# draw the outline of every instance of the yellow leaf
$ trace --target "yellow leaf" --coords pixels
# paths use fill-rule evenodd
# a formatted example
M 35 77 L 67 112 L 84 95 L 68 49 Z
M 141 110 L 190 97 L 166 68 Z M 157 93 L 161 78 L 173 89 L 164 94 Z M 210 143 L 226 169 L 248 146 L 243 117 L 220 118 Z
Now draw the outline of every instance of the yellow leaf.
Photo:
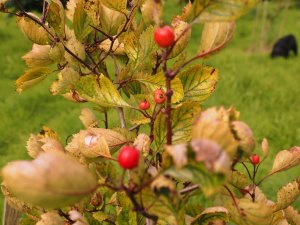
M 288 207 L 284 210 L 286 219 L 287 219 L 290 224 L 291 225 L 296 225 L 300 224 L 300 215 L 297 210 L 296 210 L 292 207 L 290 206 Z
M 38 67 L 46 67 L 52 64 L 53 62 L 50 58 L 49 54 L 50 52 L 50 48 L 52 48 L 48 45 L 41 45 L 33 44 L 32 50 L 23 56 L 22 58 L 25 62 L 27 66 L 31 68 Z
M 36 67 L 28 70 L 20 77 L 16 80 L 16 91 L 19 93 L 39 83 L 46 78 L 49 73 L 51 72 L 49 68 L 45 67 Z
M 81 110 L 81 114 L 80 117 L 79 117 L 81 121 L 86 128 L 93 127 L 97 127 L 98 125 L 98 121 L 95 115 L 92 110 L 91 110 L 88 108 L 84 108 Z
M 30 19 L 30 18 L 23 16 L 17 16 L 16 18 L 18 26 L 27 38 L 34 43 L 41 45 L 48 45 L 52 42 L 48 34 L 45 29 L 35 22 Z M 40 19 L 35 15 L 31 13 L 28 14 L 38 20 Z
M 101 0 L 101 1 L 103 4 L 111 9 L 124 13 L 126 13 L 127 5 L 127 0 Z
M 208 22 L 204 24 L 204 28 L 203 28 L 201 41 L 200 45 L 199 54 L 210 52 L 214 53 L 222 48 L 230 41 L 233 35 L 235 28 L 235 23 L 233 22 Z
M 41 215 L 41 220 L 36 223 L 36 225 L 64 225 L 65 223 L 64 224 L 64 219 L 57 214 L 59 213 L 57 213 L 53 211 L 54 212 L 48 212 Z
M 144 21 L 146 24 L 154 22 L 156 24 L 160 24 L 163 10 L 163 6 L 162 1 L 161 1 L 145 0 L 141 7 L 142 16 Z

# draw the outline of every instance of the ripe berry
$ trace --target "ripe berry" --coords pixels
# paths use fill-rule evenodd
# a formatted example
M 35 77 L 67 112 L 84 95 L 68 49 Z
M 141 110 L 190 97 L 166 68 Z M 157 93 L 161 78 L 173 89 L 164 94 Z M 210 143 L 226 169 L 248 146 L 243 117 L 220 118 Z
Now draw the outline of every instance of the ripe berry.
M 157 28 L 154 34 L 154 38 L 156 43 L 161 47 L 165 48 L 170 46 L 174 43 L 175 39 L 175 35 L 173 30 L 172 28 L 168 26 L 165 26 L 161 28 Z
M 118 161 L 120 166 L 125 169 L 132 169 L 138 166 L 139 160 L 139 152 L 136 148 L 132 146 L 127 146 L 127 145 L 122 147 L 118 156 Z
M 165 102 L 166 98 L 165 92 L 161 89 L 156 89 L 154 92 L 154 101 L 158 104 L 163 104 Z
M 146 100 L 144 100 L 140 102 L 139 107 L 141 110 L 146 110 L 150 108 L 150 103 Z
M 260 158 L 257 154 L 253 154 L 250 158 L 251 163 L 254 165 L 256 165 L 260 163 Z

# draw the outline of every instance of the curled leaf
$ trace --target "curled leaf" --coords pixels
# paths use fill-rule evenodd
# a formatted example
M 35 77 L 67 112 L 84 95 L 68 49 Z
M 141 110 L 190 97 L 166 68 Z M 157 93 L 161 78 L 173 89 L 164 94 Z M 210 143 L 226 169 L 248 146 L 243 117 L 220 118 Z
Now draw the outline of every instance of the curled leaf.
M 250 127 L 245 123 L 241 121 L 234 121 L 231 123 L 232 127 L 233 132 L 234 130 L 235 136 L 239 144 L 239 149 L 243 151 L 246 155 L 246 156 L 250 156 L 255 147 L 255 141 L 253 133 Z
M 3 168 L 2 173 L 3 179 L 9 191 L 18 198 L 33 205 L 36 205 L 47 208 L 57 208 L 73 204 L 77 202 L 87 195 L 93 192 L 97 186 L 97 182 L 93 175 L 86 168 L 73 158 L 63 153 L 57 152 L 49 152 L 47 153 L 41 153 L 34 161 L 16 161 L 8 164 Z
M 291 168 L 298 165 L 300 162 L 300 147 L 296 146 L 294 147 L 293 147 L 288 150 L 283 150 L 278 153 L 275 158 L 272 169 L 269 174 L 272 174 L 290 169 Z
M 62 38 L 64 38 L 65 34 L 65 12 L 64 7 L 61 1 L 59 0 L 51 0 L 50 2 L 49 0 L 49 5 L 48 7 L 46 20 L 49 24 L 49 26 L 53 28 L 58 36 Z
M 203 28 L 201 41 L 200 45 L 199 54 L 211 52 L 212 53 L 216 52 L 216 50 L 220 50 L 220 48 L 223 48 L 231 39 L 233 35 L 235 28 L 235 22 L 208 22 L 204 24 L 204 28 Z
M 191 225 L 204 224 L 202 225 L 210 224 L 214 224 L 213 222 L 217 220 L 220 220 L 225 222 L 229 222 L 229 213 L 227 209 L 223 207 L 219 206 L 215 206 L 215 207 L 206 208 L 201 214 L 197 216 L 192 220 Z
M 151 141 L 149 136 L 143 133 L 139 134 L 135 140 L 133 145 L 141 152 L 142 152 L 144 156 L 148 156 L 150 148 Z

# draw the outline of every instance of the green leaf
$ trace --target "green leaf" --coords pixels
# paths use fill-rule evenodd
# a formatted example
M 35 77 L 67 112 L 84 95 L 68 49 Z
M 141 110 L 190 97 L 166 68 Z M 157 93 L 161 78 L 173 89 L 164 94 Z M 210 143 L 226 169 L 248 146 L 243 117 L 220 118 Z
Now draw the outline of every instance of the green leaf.
M 124 13 L 126 13 L 127 7 L 127 0 L 101 0 L 102 3 L 106 6 L 114 10 Z
M 81 41 L 85 39 L 93 29 L 90 25 L 91 21 L 87 14 L 84 10 L 84 6 L 83 3 L 77 3 L 75 9 L 73 20 L 74 31 L 77 39 Z
M 205 23 L 203 28 L 199 52 L 199 54 L 211 52 L 210 54 L 212 54 L 224 47 L 231 39 L 233 35 L 235 28 L 235 22 L 208 22 L 206 23 Z
M 49 68 L 45 67 L 38 67 L 36 68 L 28 69 L 23 75 L 16 80 L 16 91 L 19 93 L 39 83 L 46 78 L 49 73 L 51 72 Z
M 217 206 L 214 207 L 206 208 L 202 213 L 195 218 L 193 220 L 191 224 L 192 225 L 208 225 L 212 222 L 216 220 L 221 220 L 225 222 L 229 222 L 229 213 L 227 209 L 223 207 Z
M 222 174 L 212 173 L 208 172 L 208 171 L 204 165 L 204 164 L 190 160 L 188 164 L 184 167 L 178 170 L 174 168 L 168 169 L 166 172 L 166 174 L 172 177 L 181 181 L 182 182 L 191 182 L 194 184 L 199 184 L 199 186 L 203 193 L 206 197 L 210 197 L 211 196 L 218 192 L 223 185 L 226 179 L 224 175 Z
M 49 3 L 46 20 L 49 24 L 49 26 L 53 28 L 58 37 L 63 38 L 65 37 L 65 13 L 63 5 L 61 1 L 59 0 L 47 0 Z
M 92 193 L 97 188 L 97 182 L 93 175 L 81 164 L 73 158 L 65 154 L 56 151 L 56 152 L 41 153 L 34 161 L 18 161 L 10 163 L 3 168 L 2 173 L 3 179 L 8 189 L 14 196 L 31 204 L 47 208 L 57 208 L 67 206 L 75 203 L 79 201 L 84 197 Z
M 185 102 L 180 106 L 176 109 L 172 110 L 171 116 L 173 133 L 173 144 L 179 143 L 183 143 L 191 140 L 191 133 L 193 124 L 196 118 L 200 112 L 200 107 L 197 103 L 193 102 Z M 166 120 L 164 114 L 159 114 L 155 122 L 154 127 L 154 137 L 157 150 L 163 145 L 166 139 Z
M 300 147 L 294 146 L 296 147 L 293 147 L 288 150 L 283 150 L 279 152 L 276 156 L 274 160 L 272 169 L 269 174 L 273 174 L 279 172 L 287 170 L 300 164 Z
M 98 76 L 94 75 L 91 75 L 87 76 L 81 77 L 79 81 L 76 86 L 76 89 L 83 98 L 89 101 L 97 104 L 104 107 L 130 107 L 130 105 L 126 102 L 123 99 L 111 81 L 103 75 Z
M 249 184 L 248 179 L 246 175 L 238 171 L 232 171 L 229 177 L 229 181 L 227 181 L 235 187 L 241 189 L 243 189 Z
M 300 194 L 300 178 L 297 180 L 287 184 L 287 185 L 281 188 L 277 193 L 277 202 L 274 210 L 277 211 L 284 209 L 291 205 L 294 201 L 295 202 Z
M 150 75 L 145 77 L 135 79 L 138 81 L 142 83 L 148 88 L 150 93 L 153 93 L 156 89 L 160 89 L 160 88 L 166 91 L 166 80 L 163 72 L 158 73 L 158 74 L 151 76 Z M 176 78 L 171 81 L 171 86 L 174 93 L 172 97 L 172 103 L 176 103 L 181 101 L 182 100 L 184 96 L 184 92 L 182 84 L 179 78 Z
M 17 24 L 21 30 L 28 39 L 34 43 L 41 45 L 47 45 L 51 44 L 52 41 L 51 40 L 49 37 L 49 35 L 43 27 L 42 27 L 37 23 L 33 21 L 29 18 L 24 16 L 17 16 L 16 18 Z M 39 20 L 39 19 L 36 15 L 29 13 L 29 15 Z
M 216 86 L 219 79 L 219 71 L 211 67 L 199 65 L 195 65 L 181 72 L 178 76 L 180 79 L 183 85 L 184 93 L 184 100 L 196 101 L 201 103 L 207 99 L 212 93 L 215 89 Z
M 200 16 L 197 17 L 197 21 L 202 23 L 205 22 L 220 21 L 218 22 L 225 21 L 230 21 L 235 20 L 242 16 L 243 15 L 248 11 L 253 8 L 256 4 L 260 2 L 259 0 L 221 0 L 223 1 L 215 0 L 195 0 L 194 4 L 195 10 L 195 14 Z

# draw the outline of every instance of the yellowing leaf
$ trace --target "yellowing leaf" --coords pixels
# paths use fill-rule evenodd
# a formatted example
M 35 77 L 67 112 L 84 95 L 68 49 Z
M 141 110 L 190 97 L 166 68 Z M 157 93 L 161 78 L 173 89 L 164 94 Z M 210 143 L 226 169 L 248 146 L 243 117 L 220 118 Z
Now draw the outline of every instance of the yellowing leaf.
M 201 41 L 200 45 L 199 54 L 210 52 L 214 53 L 218 49 L 223 48 L 231 39 L 233 35 L 235 28 L 235 23 L 233 22 L 208 22 L 204 24 L 204 28 L 203 28 Z
M 23 56 L 22 58 L 25 62 L 27 66 L 31 68 L 38 67 L 46 67 L 52 64 L 54 62 L 50 59 L 49 55 L 50 51 L 50 46 L 48 45 L 41 45 L 33 44 L 32 50 Z
M 74 37 L 71 37 L 66 43 L 66 47 L 79 58 L 84 61 L 86 56 L 85 52 L 85 48 L 83 44 L 78 40 Z M 72 55 L 67 52 L 66 51 L 65 56 L 66 60 L 72 65 L 76 67 L 78 67 L 80 64 Z
M 58 37 L 63 38 L 64 38 L 65 34 L 65 13 L 63 5 L 61 1 L 59 0 L 48 0 L 49 2 L 49 3 L 46 20 L 49 24 L 49 26 L 53 28 Z
M 58 80 L 54 82 L 50 88 L 50 90 L 51 94 L 55 95 L 58 94 L 62 94 L 67 92 L 75 88 L 76 83 L 78 82 L 80 78 L 80 74 L 71 67 L 67 66 L 58 74 Z
M 202 212 L 202 213 L 192 220 L 191 225 L 197 225 L 199 224 L 204 225 L 208 225 L 212 223 L 213 221 L 217 220 L 221 220 L 225 222 L 229 222 L 229 213 L 227 209 L 223 207 L 218 206 L 207 208 Z
M 81 77 L 79 81 L 76 86 L 76 89 L 81 96 L 85 99 L 89 101 L 97 104 L 104 107 L 130 107 L 130 105 L 126 102 L 123 99 L 115 87 L 110 80 L 103 75 L 99 76 L 94 75 L 91 75 L 87 76 Z
M 270 172 L 270 174 L 272 174 L 290 169 L 291 168 L 298 165 L 300 162 L 300 147 L 294 146 L 296 147 L 293 147 L 288 150 L 283 150 L 278 153 L 275 158 L 272 169 Z
M 217 83 L 219 79 L 219 71 L 211 67 L 199 65 L 195 65 L 181 72 L 178 76 L 180 79 L 183 85 L 184 93 L 184 99 L 187 100 L 199 102 L 201 103 L 207 99 L 212 93 L 215 89 Z
M 172 119 L 173 137 L 173 143 L 175 144 L 187 142 L 191 140 L 192 128 L 194 122 L 196 117 L 200 112 L 200 106 L 193 102 L 187 102 L 182 104 L 179 108 L 173 110 L 171 115 Z M 161 114 L 160 113 L 155 122 L 154 127 L 154 137 L 157 150 L 163 145 L 166 139 L 166 124 L 165 115 Z
M 84 4 L 82 3 L 77 3 L 75 8 L 73 20 L 74 32 L 78 40 L 83 40 L 90 34 L 93 29 L 90 25 L 91 21 L 84 9 Z
M 49 54 L 49 58 L 53 61 L 59 63 L 60 63 L 62 59 L 63 60 L 65 52 L 65 49 L 62 43 L 61 42 L 57 43 L 56 44 L 51 46 Z
M 295 181 L 290 183 L 280 189 L 277 194 L 277 202 L 274 209 L 276 211 L 284 209 L 291 205 L 294 201 L 295 202 L 300 194 L 300 178 Z
M 30 19 L 30 18 L 23 16 L 19 17 L 17 16 L 16 18 L 18 26 L 27 38 L 34 43 L 41 45 L 47 45 L 51 44 L 52 41 L 50 40 L 49 35 L 45 30 L 45 29 L 35 22 Z M 30 15 L 38 20 L 39 20 L 39 18 L 33 14 L 30 13 Z
M 88 108 L 84 108 L 81 110 L 81 114 L 80 117 L 79 117 L 81 121 L 86 128 L 93 127 L 97 127 L 98 125 L 98 121 L 95 115 L 92 110 L 91 110 Z
M 250 156 L 253 151 L 255 147 L 255 141 L 253 133 L 250 127 L 245 123 L 241 121 L 233 121 L 231 124 L 233 130 L 239 143 L 239 149 L 243 151 L 246 155 L 246 156 Z
M 161 1 L 145 0 L 141 7 L 142 17 L 144 21 L 146 24 L 154 22 L 156 24 L 160 24 L 162 15 L 163 9 L 162 1 Z
M 124 48 L 124 44 L 119 42 L 118 39 L 114 41 L 113 45 L 112 46 L 111 48 L 112 41 L 108 40 L 110 39 L 105 39 L 107 40 L 102 41 L 99 46 L 100 49 L 107 53 L 108 52 L 112 51 L 115 55 L 124 55 L 126 54 Z
M 180 17 L 174 17 L 172 21 L 172 26 L 174 29 L 176 43 L 169 57 L 169 58 L 173 58 L 179 55 L 187 46 L 189 42 L 191 35 L 191 28 L 189 24 L 188 23 L 181 20 Z
M 127 0 L 101 0 L 102 3 L 108 7 L 114 10 L 124 13 L 126 13 L 127 5 Z
M 142 133 L 138 135 L 133 144 L 139 151 L 143 153 L 144 156 L 148 156 L 150 149 L 150 147 L 151 141 L 149 136 L 143 133 Z
M 150 93 L 153 93 L 156 89 L 160 89 L 160 88 L 166 91 L 166 80 L 164 75 L 163 72 L 161 72 L 157 74 L 152 76 L 148 76 L 141 78 L 137 78 L 136 80 L 144 84 L 149 89 Z M 172 103 L 176 103 L 182 100 L 184 96 L 184 93 L 182 84 L 179 78 L 176 78 L 171 81 L 171 86 L 174 93 L 172 97 Z
M 241 16 L 251 9 L 258 3 L 261 1 L 257 0 L 226 0 L 222 1 L 214 0 L 196 0 L 194 4 L 198 3 L 197 8 L 198 6 L 197 12 L 201 13 L 200 14 L 197 19 L 198 22 L 223 21 L 230 21 L 238 19 Z
M 248 179 L 246 175 L 238 171 L 232 171 L 229 177 L 229 183 L 233 185 L 235 187 L 240 189 L 244 189 L 249 184 Z
M 19 93 L 39 83 L 46 78 L 49 73 L 51 72 L 49 68 L 45 67 L 36 67 L 26 71 L 23 75 L 16 80 L 16 91 Z
M 200 116 L 197 120 L 193 127 L 192 136 L 193 139 L 206 139 L 215 141 L 221 148 L 227 152 L 230 157 L 234 157 L 238 146 L 238 142 L 235 138 L 231 131 L 231 127 L 230 123 L 233 111 L 232 109 L 226 109 L 222 107 L 218 109 L 216 108 L 210 108 L 202 112 Z
M 261 144 L 261 148 L 263 152 L 263 158 L 262 160 L 266 159 L 269 153 L 269 144 L 267 139 L 265 138 L 264 138 Z
M 3 179 L 9 191 L 18 198 L 33 205 L 36 205 L 47 208 L 57 208 L 70 205 L 77 202 L 94 191 L 97 186 L 97 181 L 90 172 L 86 168 L 73 158 L 62 153 L 56 152 L 50 152 L 46 153 L 41 153 L 34 161 L 18 161 L 10 163 L 3 168 L 2 173 Z

